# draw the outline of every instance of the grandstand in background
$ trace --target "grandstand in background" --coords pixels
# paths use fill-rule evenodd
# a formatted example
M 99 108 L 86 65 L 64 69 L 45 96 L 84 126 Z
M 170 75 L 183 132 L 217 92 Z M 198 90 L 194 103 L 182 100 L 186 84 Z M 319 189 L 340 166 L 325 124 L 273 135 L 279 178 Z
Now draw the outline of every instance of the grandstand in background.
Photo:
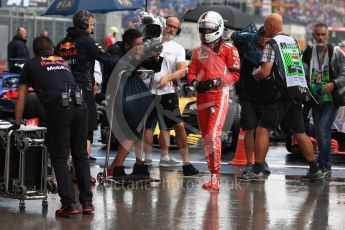
M 297 33 L 299 40 L 306 44 L 311 38 L 312 29 L 314 24 L 320 22 L 324 23 L 333 28 L 345 27 L 345 1 L 329 0 L 148 0 L 148 9 L 152 14 L 165 16 L 172 15 L 176 15 L 180 17 L 187 11 L 195 8 L 200 5 L 211 5 L 215 4 L 224 5 L 230 5 L 239 9 L 246 13 L 262 20 L 262 16 L 266 16 L 272 12 L 277 12 L 281 14 L 288 23 L 288 30 Z M 46 7 L 52 0 L 0 0 L 1 5 L 0 12 L 0 62 L 7 59 L 7 44 L 11 40 L 15 30 L 19 26 L 23 26 L 27 28 L 29 38 L 28 45 L 31 46 L 31 41 L 42 29 L 48 29 L 52 39 L 55 43 L 64 37 L 66 33 L 66 28 L 71 25 L 71 17 L 40 17 Z M 95 36 L 96 40 L 102 43 L 108 32 L 107 29 L 111 26 L 117 26 L 120 30 L 118 37 L 119 40 L 122 32 L 126 29 L 134 26 L 134 23 L 139 20 L 137 12 L 115 12 L 103 15 L 96 15 L 96 27 Z M 332 39 L 338 40 L 344 36 L 341 32 L 334 31 L 330 34 Z M 306 32 L 297 31 L 294 25 L 305 26 Z M 345 40 L 341 39 L 340 43 L 345 46 Z M 256 21 L 258 25 L 264 22 Z M 11 7 L 8 3 L 12 3 Z

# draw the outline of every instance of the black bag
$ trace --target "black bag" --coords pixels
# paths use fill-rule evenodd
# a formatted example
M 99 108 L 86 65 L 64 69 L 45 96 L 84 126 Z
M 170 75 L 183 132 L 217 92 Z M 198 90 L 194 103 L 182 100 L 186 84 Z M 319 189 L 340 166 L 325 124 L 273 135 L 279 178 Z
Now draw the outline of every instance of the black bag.
M 115 127 L 121 129 L 121 134 L 120 139 L 131 139 L 141 138 L 140 132 L 143 131 L 145 119 L 148 115 L 150 111 L 148 110 L 153 100 L 152 94 L 146 85 L 142 80 L 137 72 L 133 71 L 131 75 L 125 80 L 123 88 L 119 90 L 117 101 L 121 100 L 123 114 L 118 114 L 120 119 L 122 116 L 124 119 L 124 123 L 121 122 L 121 120 L 116 123 L 121 127 Z
M 262 90 L 262 103 L 265 104 L 270 104 L 275 102 L 279 100 L 282 96 L 282 95 L 278 88 L 276 84 L 277 84 L 275 77 L 271 75 L 271 76 L 267 78 L 260 81 L 260 86 Z

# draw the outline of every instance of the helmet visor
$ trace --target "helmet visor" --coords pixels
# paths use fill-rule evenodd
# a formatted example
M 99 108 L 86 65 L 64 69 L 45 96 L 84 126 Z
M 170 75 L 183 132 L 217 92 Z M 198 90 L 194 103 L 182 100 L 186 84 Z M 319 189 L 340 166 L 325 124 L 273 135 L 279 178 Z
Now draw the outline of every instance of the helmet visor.
M 205 33 L 203 34 L 212 33 L 218 30 L 219 29 L 219 25 L 216 24 L 212 22 L 201 21 L 203 22 L 199 22 L 198 26 L 200 34 L 201 33 Z

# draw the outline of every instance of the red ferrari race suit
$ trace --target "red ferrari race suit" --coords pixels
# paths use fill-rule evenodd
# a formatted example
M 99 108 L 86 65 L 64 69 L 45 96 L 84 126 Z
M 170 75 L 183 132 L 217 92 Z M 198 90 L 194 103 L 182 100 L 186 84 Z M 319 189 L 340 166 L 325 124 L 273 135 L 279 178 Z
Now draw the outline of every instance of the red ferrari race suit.
M 193 50 L 191 62 L 188 67 L 188 81 L 191 85 L 195 80 L 199 82 L 206 80 L 213 80 L 220 78 L 222 83 L 218 86 L 211 87 L 208 91 L 201 93 L 197 93 L 197 109 L 199 125 L 204 141 L 204 149 L 206 158 L 208 162 L 209 171 L 213 174 L 219 174 L 221 162 L 221 140 L 220 140 L 229 105 L 229 100 L 230 86 L 239 80 L 240 62 L 240 58 L 237 48 L 224 40 L 216 49 L 212 49 L 204 45 Z

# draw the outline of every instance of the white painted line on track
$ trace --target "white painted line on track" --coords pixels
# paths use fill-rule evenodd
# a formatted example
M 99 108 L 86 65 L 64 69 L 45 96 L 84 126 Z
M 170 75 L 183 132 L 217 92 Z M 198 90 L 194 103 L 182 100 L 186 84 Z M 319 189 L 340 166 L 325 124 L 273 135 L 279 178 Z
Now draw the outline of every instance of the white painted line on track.
M 278 165 L 273 164 L 269 164 L 269 167 L 272 168 L 294 168 L 307 169 L 310 167 L 306 165 L 282 165 L 276 164 Z M 332 170 L 345 170 L 345 167 L 333 166 L 332 165 Z M 206 164 L 206 161 L 190 161 L 191 163 L 196 164 Z M 133 161 L 137 160 L 135 159 L 137 158 L 128 157 L 130 158 L 126 158 L 126 160 Z M 94 157 L 97 159 L 105 160 L 105 157 Z M 153 162 L 158 162 L 161 160 L 157 159 L 152 159 Z M 229 164 L 224 162 L 220 164 L 223 165 L 229 165 Z M 115 158 L 111 157 L 110 156 L 109 160 L 113 160 Z M 180 163 L 182 163 L 182 161 L 176 160 Z M 238 166 L 233 166 L 236 167 Z

